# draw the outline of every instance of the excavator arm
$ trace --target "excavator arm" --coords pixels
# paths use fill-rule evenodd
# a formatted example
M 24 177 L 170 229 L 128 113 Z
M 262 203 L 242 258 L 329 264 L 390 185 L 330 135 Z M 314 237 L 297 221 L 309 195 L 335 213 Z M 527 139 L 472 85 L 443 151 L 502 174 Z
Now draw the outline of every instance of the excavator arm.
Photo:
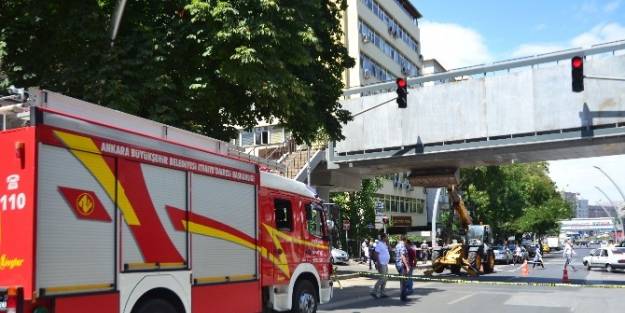
M 458 192 L 457 185 L 451 185 L 447 188 L 451 207 L 456 211 L 458 215 L 463 229 L 466 231 L 472 223 L 472 219 L 461 197 Z

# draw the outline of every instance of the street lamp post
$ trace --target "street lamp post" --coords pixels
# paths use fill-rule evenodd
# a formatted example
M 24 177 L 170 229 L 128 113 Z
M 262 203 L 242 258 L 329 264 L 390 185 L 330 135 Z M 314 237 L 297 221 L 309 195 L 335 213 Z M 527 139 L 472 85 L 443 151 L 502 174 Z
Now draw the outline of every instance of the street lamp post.
M 612 178 L 603 170 L 600 167 L 596 166 L 592 166 L 595 168 L 600 171 L 603 175 L 607 177 L 615 187 L 624 201 L 625 201 L 625 195 L 623 192 Z M 618 207 L 616 207 L 614 208 L 618 210 Z
M 619 193 L 621 197 L 625 204 L 625 195 L 618 185 L 616 183 L 603 169 L 598 166 L 593 166 L 593 167 L 600 171 L 608 180 L 612 183 Z M 620 222 L 623 227 L 623 233 L 625 236 L 625 226 L 620 216 L 621 214 L 622 208 L 620 208 L 612 204 L 614 206 L 616 213 L 618 221 Z
M 597 186 L 595 186 L 596 189 L 601 193 L 602 193 L 615 210 L 615 217 L 617 221 L 617 223 L 621 225 L 621 229 L 624 235 L 625 233 L 625 226 L 622 221 L 619 215 L 618 209 L 615 204 L 601 188 Z M 608 217 L 612 215 L 602 206 L 600 206 L 605 212 L 608 216 Z

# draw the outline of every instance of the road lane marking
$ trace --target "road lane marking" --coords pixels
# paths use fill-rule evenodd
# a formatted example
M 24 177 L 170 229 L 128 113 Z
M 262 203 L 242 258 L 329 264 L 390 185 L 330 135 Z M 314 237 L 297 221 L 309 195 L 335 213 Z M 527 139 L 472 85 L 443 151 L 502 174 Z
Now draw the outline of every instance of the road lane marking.
M 367 295 L 359 296 L 339 301 L 332 301 L 328 304 L 320 305 L 320 310 L 325 310 L 330 311 L 336 309 L 356 303 L 369 300 L 372 301 L 382 301 L 385 299 L 390 299 L 394 297 L 398 297 L 400 293 L 399 289 L 395 289 L 389 290 L 387 287 L 386 292 L 388 298 L 374 299 L 367 292 Z M 413 285 L 414 289 L 424 288 L 435 284 L 433 283 L 418 283 Z M 335 292 L 335 298 L 339 292 Z M 354 285 L 350 287 L 355 287 L 359 285 Z
M 448 305 L 451 305 L 465 300 L 477 294 L 478 293 L 474 293 L 472 294 L 468 294 L 462 297 L 456 299 L 449 302 L 448 301 Z

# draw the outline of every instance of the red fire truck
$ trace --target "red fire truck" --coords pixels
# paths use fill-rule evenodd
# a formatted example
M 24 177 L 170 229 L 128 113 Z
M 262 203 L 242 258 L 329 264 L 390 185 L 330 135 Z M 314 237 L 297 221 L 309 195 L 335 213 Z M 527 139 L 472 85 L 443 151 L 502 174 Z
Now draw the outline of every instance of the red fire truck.
M 48 91 L 31 88 L 27 102 L 0 106 L 2 129 L 0 133 L 0 312 L 111 313 L 263 312 L 268 311 L 315 312 L 318 304 L 329 301 L 332 296 L 331 268 L 325 214 L 319 198 L 302 183 L 259 170 L 259 164 L 233 157 L 226 143 Z

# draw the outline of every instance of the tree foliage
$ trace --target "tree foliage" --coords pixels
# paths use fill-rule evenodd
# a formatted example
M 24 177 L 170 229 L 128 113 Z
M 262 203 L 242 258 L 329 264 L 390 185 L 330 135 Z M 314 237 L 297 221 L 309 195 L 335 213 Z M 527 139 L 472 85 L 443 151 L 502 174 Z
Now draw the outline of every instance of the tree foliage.
M 518 164 L 499 166 L 480 167 L 469 169 L 463 169 L 461 173 L 462 189 L 464 193 L 464 199 L 473 214 L 475 221 L 491 225 L 495 233 L 502 239 L 514 234 L 530 232 L 542 235 L 556 230 L 558 226 L 557 221 L 563 219 L 571 217 L 572 213 L 571 209 L 556 190 L 555 185 L 548 175 L 548 167 L 546 163 L 535 163 L 531 164 Z
M 343 70 L 354 65 L 341 41 L 341 15 L 346 5 L 346 1 L 246 0 L 214 0 L 128 1 L 116 41 L 112 47 L 110 40 L 111 15 L 117 0 L 84 1 L 80 0 L 46 1 L 24 0 L 0 1 L 0 41 L 6 42 L 6 53 L 0 71 L 4 71 L 13 84 L 21 86 L 38 86 L 222 139 L 231 139 L 236 132 L 231 125 L 253 127 L 259 119 L 279 121 L 292 131 L 294 138 L 299 141 L 310 141 L 318 130 L 323 130 L 333 139 L 341 139 L 341 125 L 350 119 L 349 112 L 341 108 L 337 101 L 343 87 L 341 77 Z
M 361 189 L 355 192 L 342 192 L 332 194 L 331 201 L 337 205 L 342 213 L 342 219 L 347 219 L 350 223 L 350 228 L 348 232 L 349 238 L 357 240 L 368 237 L 373 237 L 376 231 L 368 228 L 368 224 L 375 224 L 375 194 L 382 186 L 382 181 L 378 178 L 366 179 L 362 180 Z M 341 224 L 342 220 L 338 222 Z

